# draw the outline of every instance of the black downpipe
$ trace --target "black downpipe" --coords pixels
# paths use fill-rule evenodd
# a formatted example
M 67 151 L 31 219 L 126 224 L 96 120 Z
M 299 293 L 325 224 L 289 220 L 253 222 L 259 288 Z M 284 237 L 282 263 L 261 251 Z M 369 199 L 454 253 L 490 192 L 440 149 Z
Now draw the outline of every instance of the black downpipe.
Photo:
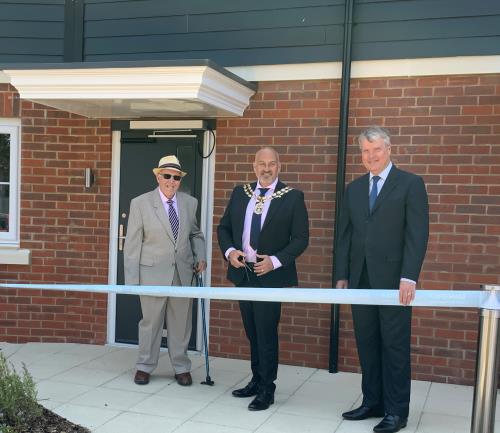
M 340 211 L 344 193 L 348 127 L 349 113 L 349 96 L 350 90 L 351 68 L 352 34 L 352 20 L 353 16 L 354 0 L 345 0 L 344 32 L 341 88 L 338 146 L 337 170 L 336 183 L 336 198 L 335 211 L 334 234 L 333 256 L 332 267 L 332 287 L 335 287 L 335 271 L 334 266 L 337 247 L 337 237 Z M 330 340 L 329 365 L 329 373 L 335 373 L 338 371 L 338 352 L 339 340 L 340 308 L 339 304 L 331 304 L 331 311 Z
M 84 26 L 84 0 L 65 0 L 64 29 L 64 47 L 63 58 L 64 62 L 82 62 L 84 55 L 84 40 L 83 36 Z

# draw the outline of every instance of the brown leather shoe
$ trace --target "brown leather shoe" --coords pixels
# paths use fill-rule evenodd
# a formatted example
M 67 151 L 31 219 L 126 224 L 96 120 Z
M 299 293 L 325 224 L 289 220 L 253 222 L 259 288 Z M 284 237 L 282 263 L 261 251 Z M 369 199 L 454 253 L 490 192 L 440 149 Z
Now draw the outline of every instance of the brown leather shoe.
M 135 384 L 140 385 L 145 385 L 149 383 L 150 378 L 150 374 L 139 370 L 137 370 L 135 374 L 134 381 Z
M 190 372 L 184 372 L 186 373 L 175 374 L 175 378 L 178 384 L 182 386 L 188 386 L 192 385 L 192 378 Z

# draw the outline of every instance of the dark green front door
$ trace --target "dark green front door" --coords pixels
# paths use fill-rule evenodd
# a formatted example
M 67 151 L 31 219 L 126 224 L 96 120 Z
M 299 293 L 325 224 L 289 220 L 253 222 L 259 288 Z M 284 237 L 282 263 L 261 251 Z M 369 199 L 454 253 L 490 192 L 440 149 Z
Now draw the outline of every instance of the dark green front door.
M 198 145 L 203 138 L 200 134 L 195 136 L 189 135 L 152 138 L 148 136 L 148 131 L 122 131 L 120 165 L 119 222 L 120 234 L 126 235 L 126 232 L 130 202 L 135 197 L 157 187 L 157 182 L 152 170 L 163 156 L 171 154 L 177 155 L 183 170 L 189 174 L 183 179 L 179 190 L 190 194 L 199 199 L 198 220 L 200 216 L 201 195 L 202 161 L 198 153 Z M 116 342 L 136 344 L 138 340 L 138 323 L 142 317 L 139 297 L 135 295 L 117 295 L 116 304 L 116 317 L 115 338 Z M 117 284 L 124 284 L 123 259 L 123 239 L 118 239 Z M 193 328 L 189 348 L 196 349 L 197 300 L 193 304 Z M 167 347 L 167 342 L 165 338 L 162 342 L 162 346 Z

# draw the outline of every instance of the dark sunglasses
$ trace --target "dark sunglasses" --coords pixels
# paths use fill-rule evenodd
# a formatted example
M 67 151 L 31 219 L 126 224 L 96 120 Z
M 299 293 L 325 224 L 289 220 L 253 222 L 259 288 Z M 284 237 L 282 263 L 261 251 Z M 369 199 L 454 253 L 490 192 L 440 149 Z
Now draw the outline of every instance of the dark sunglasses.
M 168 180 L 172 178 L 176 181 L 180 181 L 182 177 L 179 175 L 172 175 L 168 173 L 164 173 L 160 175 L 165 179 Z

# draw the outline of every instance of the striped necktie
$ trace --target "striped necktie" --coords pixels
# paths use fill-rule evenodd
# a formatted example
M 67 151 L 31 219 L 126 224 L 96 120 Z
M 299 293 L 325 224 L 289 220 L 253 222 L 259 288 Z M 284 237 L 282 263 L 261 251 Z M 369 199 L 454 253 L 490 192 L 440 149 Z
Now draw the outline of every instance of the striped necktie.
M 170 200 L 167 200 L 168 208 L 169 222 L 170 220 L 171 227 L 175 240 L 177 240 L 178 233 L 179 229 L 179 220 L 177 214 L 173 205 L 173 200 L 168 199 Z

